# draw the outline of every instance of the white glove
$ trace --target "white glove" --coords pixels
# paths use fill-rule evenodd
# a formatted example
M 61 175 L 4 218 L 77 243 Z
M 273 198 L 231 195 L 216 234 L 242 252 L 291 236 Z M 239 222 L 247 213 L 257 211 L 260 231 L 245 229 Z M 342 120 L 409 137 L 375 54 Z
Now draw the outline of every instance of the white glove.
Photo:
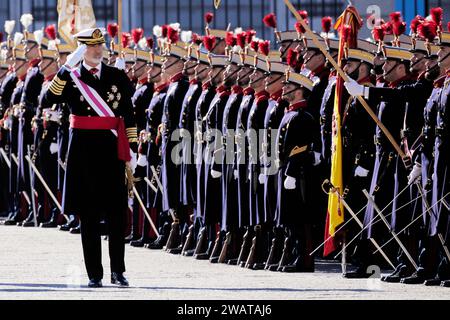
M 84 44 L 82 44 L 72 53 L 68 56 L 65 65 L 71 69 L 73 69 L 82 59 L 87 49 L 87 46 Z
M 117 58 L 115 62 L 115 68 L 116 68 L 120 70 L 125 70 L 126 68 L 125 60 L 122 58 Z
M 234 170 L 233 174 L 234 172 L 234 179 L 237 180 L 239 176 L 238 171 L 239 170 Z
M 355 80 L 351 79 L 349 79 L 349 81 L 344 83 L 344 85 L 351 96 L 364 96 L 365 92 L 365 87 L 362 85 L 358 84 Z
M 148 163 L 147 158 L 145 155 L 141 154 L 139 154 L 137 162 L 137 166 L 138 165 L 142 167 L 146 167 Z
M 284 188 L 288 190 L 291 190 L 296 188 L 296 179 L 292 177 L 288 176 L 287 176 L 284 182 Z
M 411 172 L 408 177 L 408 184 L 413 184 L 411 183 L 417 182 L 415 181 L 421 177 L 421 166 L 419 163 L 415 163 Z
M 212 169 L 211 171 L 211 175 L 214 179 L 219 178 L 222 176 L 222 173 L 218 171 Z
M 432 181 L 434 181 L 436 177 L 434 172 L 431 177 Z
M 134 175 L 135 171 L 135 170 L 137 166 L 137 157 L 136 153 L 135 153 L 132 151 L 130 151 L 131 157 L 131 159 L 129 163 L 133 173 Z
M 260 184 L 264 184 L 265 182 L 265 175 L 261 173 L 258 178 Z
M 313 166 L 316 166 L 320 164 L 321 162 L 321 154 L 317 152 L 314 152 L 314 162 Z
M 56 143 L 51 143 L 50 146 L 50 150 L 51 154 L 53 154 L 57 153 L 59 148 L 58 149 L 58 144 Z
M 355 168 L 355 172 L 354 176 L 357 177 L 367 177 L 369 173 L 369 170 L 365 169 L 362 167 L 361 166 L 357 166 L 356 170 Z

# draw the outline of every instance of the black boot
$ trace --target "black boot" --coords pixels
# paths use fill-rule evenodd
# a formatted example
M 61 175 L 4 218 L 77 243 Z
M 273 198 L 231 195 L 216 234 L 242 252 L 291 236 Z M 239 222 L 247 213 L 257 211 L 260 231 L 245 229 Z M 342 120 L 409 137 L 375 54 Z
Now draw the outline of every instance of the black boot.
M 156 250 L 161 250 L 166 245 L 170 231 L 171 226 L 170 225 L 169 223 L 165 223 L 161 229 L 162 229 L 159 236 L 158 236 L 156 240 L 146 246 L 145 247 L 149 249 Z
M 69 221 L 66 222 L 66 224 L 60 226 L 60 231 L 70 231 L 71 228 L 76 227 L 77 223 L 77 219 L 75 215 L 69 215 Z
M 20 210 L 18 209 L 14 210 L 16 211 L 11 212 L 11 213 L 8 218 L 5 222 L 4 225 L 10 226 L 13 225 L 17 225 L 17 223 L 21 221 L 20 216 Z
M 75 227 L 71 228 L 69 232 L 71 233 L 69 234 L 81 234 L 81 223 L 78 223 Z
M 23 227 L 34 227 L 35 225 L 34 217 L 34 213 L 32 209 L 31 209 L 27 218 L 22 224 Z M 37 227 L 42 222 L 44 214 L 44 207 L 40 205 L 39 205 L 36 213 L 36 217 Z
M 410 277 L 411 273 L 409 270 L 408 266 L 407 266 L 403 264 L 399 264 L 394 271 L 390 274 L 386 276 L 381 277 L 381 281 L 385 282 L 394 283 L 399 283 L 402 278 Z
M 41 223 L 40 227 L 45 228 L 55 228 L 59 225 L 57 223 L 59 213 L 56 207 L 52 209 L 52 214 L 51 219 L 47 222 L 45 222 Z

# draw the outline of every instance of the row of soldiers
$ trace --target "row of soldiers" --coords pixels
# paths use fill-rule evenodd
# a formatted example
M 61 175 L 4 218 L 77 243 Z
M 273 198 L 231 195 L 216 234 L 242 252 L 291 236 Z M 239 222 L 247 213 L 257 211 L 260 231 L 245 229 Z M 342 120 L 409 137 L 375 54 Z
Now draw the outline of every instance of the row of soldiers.
M 318 42 L 298 23 L 293 31 L 277 31 L 275 14 L 267 14 L 263 22 L 274 29 L 279 50 L 271 51 L 269 42 L 257 39 L 254 30 L 210 30 L 211 14 L 206 14 L 205 36 L 181 30 L 179 24 L 155 26 L 152 37 L 144 38 L 142 28 L 123 34 L 120 45 L 115 43 L 117 24 L 107 26 L 111 42 L 104 54 L 104 62 L 125 70 L 136 89 L 133 100 L 139 135 L 139 146 L 135 179 L 137 194 L 145 200 L 143 206 L 136 200 L 130 202 L 131 221 L 128 240 L 132 246 L 166 250 L 170 253 L 255 269 L 290 272 L 314 272 L 314 248 L 321 243 L 326 217 L 328 195 L 322 191 L 322 182 L 330 176 L 334 134 L 333 109 L 338 76 L 324 53 L 336 59 L 340 41 L 331 37 L 331 18 L 322 19 L 323 35 L 314 34 Z M 446 109 L 448 90 L 447 70 L 450 66 L 450 32 L 444 31 L 441 8 L 434 8 L 428 18 L 416 17 L 411 25 L 412 36 L 404 35 L 405 25 L 399 12 L 391 14 L 389 22 L 377 21 L 372 38 L 345 46 L 343 69 L 351 79 L 345 85 L 349 93 L 343 92 L 342 121 L 344 190 L 340 196 L 359 217 L 346 216 L 347 226 L 343 231 L 356 240 L 352 260 L 358 269 L 343 275 L 349 278 L 369 277 L 368 267 L 375 263 L 395 269 L 384 281 L 448 286 L 450 277 L 448 263 L 448 178 L 446 174 L 449 153 L 445 141 L 448 136 Z M 69 117 L 63 103 L 44 110 L 39 102 L 39 92 L 46 90 L 70 48 L 57 43 L 54 28 L 46 28 L 47 40 L 25 30 L 23 40 L 16 36 L 2 44 L 6 65 L 1 79 L 2 123 L 2 193 L 9 217 L 5 224 L 33 225 L 33 195 L 37 194 L 37 216 L 41 225 L 55 227 L 62 219 L 54 200 L 50 200 L 41 180 L 28 173 L 27 151 L 55 195 L 62 191 L 58 186 L 63 178 Z M 399 157 L 391 142 L 362 106 L 356 96 L 363 96 L 407 156 Z M 62 229 L 79 229 L 75 212 L 63 212 L 69 217 Z M 121 98 L 112 90 L 109 94 L 112 102 Z M 158 238 L 147 217 L 156 222 Z M 57 82 L 49 88 L 58 94 Z M 24 203 L 29 203 L 28 209 L 19 208 Z M 368 198 L 361 192 L 368 189 Z

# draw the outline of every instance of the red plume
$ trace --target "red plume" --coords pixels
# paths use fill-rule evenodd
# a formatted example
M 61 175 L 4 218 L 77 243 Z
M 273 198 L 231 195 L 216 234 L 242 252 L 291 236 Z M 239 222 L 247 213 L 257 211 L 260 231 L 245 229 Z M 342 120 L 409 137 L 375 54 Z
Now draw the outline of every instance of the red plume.
M 179 34 L 178 30 L 175 29 L 169 26 L 167 32 L 167 36 L 170 42 L 171 43 L 173 44 L 178 42 L 179 38 Z
M 398 12 L 393 12 L 389 14 L 390 20 L 390 21 L 394 23 L 402 21 L 402 17 L 401 12 L 400 12 L 396 11 Z
M 225 40 L 227 46 L 232 47 L 236 45 L 236 38 L 233 33 L 234 32 L 227 32 Z
M 250 47 L 256 52 L 258 52 L 258 49 L 259 45 L 258 41 L 253 41 L 250 43 Z
M 195 44 L 199 45 L 203 42 L 203 38 L 198 34 L 197 33 L 193 33 L 192 35 L 191 42 Z
M 299 13 L 299 14 L 302 18 L 303 19 L 305 20 L 308 19 L 308 12 L 305 10 L 301 10 L 297 12 Z
M 286 60 L 287 64 L 291 67 L 296 71 L 297 71 L 300 69 L 302 62 L 302 58 L 300 52 L 291 48 L 288 49 Z
M 253 38 L 256 34 L 256 31 L 252 29 L 250 29 L 245 32 L 246 36 L 246 40 L 247 44 L 251 43 L 253 39 Z
M 121 38 L 122 46 L 123 48 L 127 48 L 129 46 L 131 38 L 131 34 L 126 32 L 125 32 L 123 33 L 122 34 L 122 40 Z
M 302 34 L 306 33 L 306 31 L 302 24 L 300 22 L 296 22 L 295 24 L 295 28 L 297 32 Z M 308 26 L 308 23 L 309 25 L 308 20 L 304 20 Z
M 154 45 L 154 41 L 153 37 L 149 36 L 151 37 L 147 37 L 146 39 L 147 43 L 147 47 L 150 49 L 152 49 Z
M 246 42 L 246 34 L 245 32 L 241 32 L 236 35 L 236 39 L 237 45 L 238 45 L 243 49 L 245 48 Z
M 210 24 L 212 21 L 214 17 L 214 14 L 211 12 L 207 12 L 204 16 L 204 17 L 206 24 Z
M 141 28 L 137 28 L 132 30 L 132 38 L 134 43 L 137 44 L 142 39 L 144 32 L 145 31 Z
M 270 13 L 265 16 L 264 15 L 263 21 L 266 26 L 272 28 L 276 29 L 277 25 L 276 15 L 274 13 Z
M 403 22 L 398 22 L 393 24 L 393 33 L 395 36 L 399 36 L 405 32 L 406 30 L 406 23 L 402 21 Z
M 375 41 L 379 42 L 384 40 L 385 32 L 384 28 L 381 26 L 377 26 L 372 30 L 372 34 Z
M 270 42 L 269 40 L 259 41 L 259 50 L 263 55 L 268 56 L 269 54 L 270 46 Z
M 216 37 L 211 35 L 209 36 L 204 36 L 203 39 L 203 44 L 205 47 L 207 51 L 212 51 L 215 45 L 216 41 Z
M 429 42 L 433 42 L 437 35 L 437 24 L 433 21 L 424 21 L 423 23 L 418 26 L 418 32 L 420 36 L 421 37 L 425 39 Z
M 329 17 L 323 17 L 322 20 L 322 30 L 323 32 L 328 34 L 330 32 L 332 23 L 332 18 L 328 16 Z
M 55 40 L 57 36 L 56 33 L 56 28 L 54 24 L 50 25 L 49 25 L 45 28 L 45 32 L 49 40 Z
M 413 33 L 416 34 L 417 34 L 417 29 L 420 24 L 423 23 L 424 19 L 422 16 L 418 15 L 411 21 L 410 27 Z
M 108 33 L 111 38 L 115 38 L 117 36 L 118 32 L 118 27 L 117 23 L 110 23 L 109 25 L 108 23 L 107 29 Z
M 161 36 L 162 38 L 166 38 L 168 33 L 168 27 L 170 26 L 166 25 L 162 25 L 161 28 Z
M 391 22 L 386 22 L 388 23 L 384 23 L 381 27 L 383 28 L 384 32 L 385 35 L 389 35 L 393 33 L 393 26 Z
M 434 23 L 435 21 L 436 25 L 441 26 L 443 17 L 443 9 L 439 7 L 435 7 L 437 8 L 433 8 L 430 10 L 430 14 L 433 21 Z

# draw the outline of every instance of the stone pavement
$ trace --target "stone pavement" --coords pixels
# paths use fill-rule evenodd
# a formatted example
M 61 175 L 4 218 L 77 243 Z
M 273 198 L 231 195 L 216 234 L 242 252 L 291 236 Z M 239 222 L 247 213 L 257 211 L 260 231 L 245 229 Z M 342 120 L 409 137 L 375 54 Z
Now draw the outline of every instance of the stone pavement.
M 187 299 L 192 300 L 231 299 L 235 300 L 256 299 L 284 300 L 297 299 L 391 299 L 396 300 L 419 299 L 450 299 L 450 289 L 438 287 L 432 288 L 421 285 L 410 286 L 399 284 L 386 284 L 377 279 L 350 280 L 341 278 L 339 265 L 319 261 L 316 273 L 294 274 L 286 274 L 267 271 L 253 271 L 233 266 L 212 264 L 207 261 L 199 261 L 192 258 L 169 254 L 162 251 L 155 251 L 127 246 L 126 251 L 127 276 L 132 287 L 124 289 L 117 288 L 109 283 L 109 265 L 107 241 L 103 241 L 103 257 L 105 274 L 103 289 L 87 289 L 87 281 L 82 254 L 80 236 L 59 231 L 54 229 L 28 228 L 0 225 L 0 300 L 18 299 L 28 299 L 50 300 L 57 299 L 107 299 L 160 300 L 171 299 L 180 300 Z

